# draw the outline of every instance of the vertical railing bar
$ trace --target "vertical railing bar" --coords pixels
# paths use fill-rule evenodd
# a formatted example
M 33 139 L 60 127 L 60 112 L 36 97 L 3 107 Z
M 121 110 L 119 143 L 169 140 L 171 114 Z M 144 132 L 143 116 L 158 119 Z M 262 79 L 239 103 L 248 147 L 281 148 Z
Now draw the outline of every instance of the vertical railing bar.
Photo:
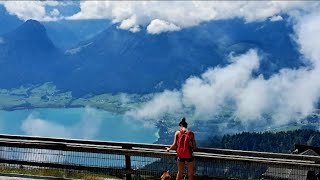
M 125 155 L 125 170 L 131 171 L 132 170 L 131 165 L 131 156 L 129 155 Z M 129 174 L 126 174 L 126 180 L 131 180 L 132 178 L 131 173 L 127 173 Z M 132 149 L 132 146 L 128 145 L 125 145 L 121 147 L 124 149 Z

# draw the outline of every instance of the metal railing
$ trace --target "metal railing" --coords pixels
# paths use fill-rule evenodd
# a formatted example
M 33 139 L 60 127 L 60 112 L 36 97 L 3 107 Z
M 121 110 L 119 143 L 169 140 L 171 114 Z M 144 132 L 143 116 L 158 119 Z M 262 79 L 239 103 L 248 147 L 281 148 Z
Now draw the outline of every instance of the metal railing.
M 67 171 L 85 172 L 93 174 L 106 175 L 123 179 L 157 179 L 161 176 L 162 172 L 169 170 L 174 178 L 177 170 L 174 152 L 165 152 L 165 145 L 127 143 L 83 140 L 26 136 L 7 135 L 0 135 L 0 166 L 21 169 L 57 169 Z M 221 149 L 203 148 L 199 148 L 195 154 L 195 179 L 306 179 L 311 177 L 316 178 L 320 170 L 320 157 L 314 156 L 246 151 Z

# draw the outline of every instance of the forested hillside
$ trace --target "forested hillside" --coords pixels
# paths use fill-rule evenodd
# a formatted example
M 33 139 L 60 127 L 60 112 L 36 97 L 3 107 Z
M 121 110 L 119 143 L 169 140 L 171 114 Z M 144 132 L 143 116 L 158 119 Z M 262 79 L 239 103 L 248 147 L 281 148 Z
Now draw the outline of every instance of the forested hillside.
M 303 129 L 299 130 L 283 132 L 275 132 L 277 133 L 269 132 L 243 132 L 238 134 L 230 135 L 225 135 L 222 137 L 214 137 L 210 138 L 207 142 L 199 142 L 208 147 L 231 149 L 245 150 L 267 152 L 272 152 L 291 153 L 294 149 L 294 144 L 301 144 L 313 146 L 320 146 L 320 132 L 318 131 L 307 129 Z

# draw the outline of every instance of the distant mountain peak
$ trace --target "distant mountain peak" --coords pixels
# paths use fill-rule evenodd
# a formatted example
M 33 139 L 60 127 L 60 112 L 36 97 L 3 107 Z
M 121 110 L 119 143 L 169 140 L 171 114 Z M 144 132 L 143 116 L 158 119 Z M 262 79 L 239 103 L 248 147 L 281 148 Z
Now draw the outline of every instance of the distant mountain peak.
M 36 24 L 41 25 L 41 23 L 39 21 L 31 19 L 27 19 L 29 20 L 25 21 L 25 23 L 32 23 Z
M 39 21 L 31 19 L 30 19 L 26 21 L 25 20 L 24 25 L 33 26 L 35 28 L 44 28 L 44 27 Z
M 19 48 L 24 49 L 30 49 L 30 47 L 32 47 L 37 51 L 43 51 L 47 52 L 57 48 L 55 46 L 50 39 L 47 34 L 46 29 L 41 23 L 35 20 L 30 19 L 25 22 L 17 28 L 14 30 L 8 33 L 3 36 L 4 41 L 5 41 L 11 44 L 15 44 L 15 48 L 21 47 Z
M 46 30 L 44 26 L 39 22 L 35 20 L 30 19 L 28 20 L 15 30 L 21 33 L 40 33 L 37 35 L 45 35 L 46 37 Z

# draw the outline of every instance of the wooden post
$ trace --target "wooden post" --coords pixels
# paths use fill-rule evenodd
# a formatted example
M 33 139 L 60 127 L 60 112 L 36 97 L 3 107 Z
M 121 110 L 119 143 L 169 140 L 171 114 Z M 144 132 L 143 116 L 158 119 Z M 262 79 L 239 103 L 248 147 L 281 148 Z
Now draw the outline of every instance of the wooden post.
M 131 157 L 129 155 L 125 155 L 125 169 L 127 170 L 131 170 Z M 128 173 L 127 175 L 126 173 L 126 180 L 130 180 L 132 179 L 131 174 L 132 173 Z M 126 145 L 121 147 L 124 149 L 132 149 L 132 146 Z

